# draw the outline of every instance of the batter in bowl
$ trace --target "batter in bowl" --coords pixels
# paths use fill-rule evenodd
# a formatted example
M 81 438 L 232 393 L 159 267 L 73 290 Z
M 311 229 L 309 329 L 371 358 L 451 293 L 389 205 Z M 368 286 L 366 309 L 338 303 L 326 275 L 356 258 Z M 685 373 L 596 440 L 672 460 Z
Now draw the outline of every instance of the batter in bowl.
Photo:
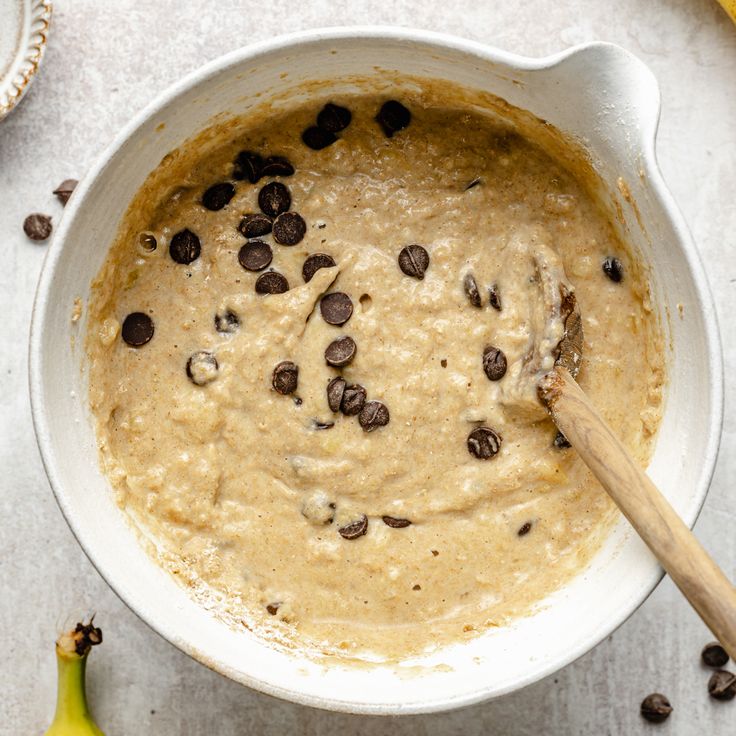
M 366 652 L 401 658 L 476 634 L 527 612 L 586 566 L 617 515 L 610 501 L 537 402 L 533 376 L 547 364 L 561 332 L 558 297 L 545 290 L 545 274 L 565 273 L 584 315 L 585 359 L 578 381 L 636 457 L 646 464 L 659 421 L 664 377 L 661 331 L 651 308 L 646 271 L 622 242 L 569 160 L 546 151 L 543 123 L 516 124 L 508 108 L 504 117 L 475 109 L 460 92 L 426 83 L 385 94 L 347 94 L 231 121 L 167 156 L 134 199 L 92 291 L 87 331 L 90 394 L 103 466 L 124 508 L 155 544 L 157 558 L 207 605 L 276 642 L 359 656 Z

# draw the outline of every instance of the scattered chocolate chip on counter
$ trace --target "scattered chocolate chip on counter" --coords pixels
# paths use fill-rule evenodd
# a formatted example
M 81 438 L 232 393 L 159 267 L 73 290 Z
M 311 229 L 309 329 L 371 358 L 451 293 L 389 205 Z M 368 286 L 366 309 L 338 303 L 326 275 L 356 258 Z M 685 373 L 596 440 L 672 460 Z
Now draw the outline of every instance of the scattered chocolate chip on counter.
M 308 256 L 305 260 L 302 269 L 303 280 L 307 283 L 312 279 L 314 275 L 319 269 L 332 267 L 336 266 L 336 262 L 330 255 L 323 253 L 317 253 Z
M 150 341 L 154 334 L 154 323 L 150 316 L 141 312 L 135 312 L 126 316 L 123 322 L 121 332 L 122 339 L 129 345 L 133 347 L 141 347 Z
M 497 432 L 489 427 L 481 426 L 472 430 L 467 439 L 467 446 L 470 454 L 479 459 L 487 460 L 492 458 L 499 452 L 502 441 L 501 435 Z
M 199 237 L 194 233 L 188 229 L 183 229 L 172 236 L 169 246 L 169 253 L 171 258 L 178 264 L 187 265 L 199 258 L 201 251 L 201 246 Z
M 331 325 L 338 326 L 344 325 L 350 318 L 353 312 L 353 306 L 352 301 L 348 295 L 343 292 L 331 292 L 323 296 L 320 302 L 320 311 L 324 321 Z
M 669 716 L 673 709 L 667 697 L 659 693 L 652 693 L 643 700 L 640 706 L 640 712 L 643 718 L 648 721 L 654 723 L 660 723 L 666 720 Z
M 368 527 L 368 520 L 367 516 L 363 515 L 360 518 L 338 529 L 339 532 L 342 537 L 348 540 L 354 540 L 366 534 Z
M 382 105 L 376 117 L 377 121 L 381 127 L 385 135 L 390 138 L 397 132 L 407 127 L 411 120 L 411 113 L 404 105 L 395 100 L 389 100 Z
M 51 217 L 40 213 L 33 213 L 25 218 L 23 225 L 23 229 L 27 237 L 32 240 L 38 242 L 48 239 L 52 232 L 52 222 Z
M 235 194 L 235 188 L 230 182 L 221 182 L 211 186 L 206 190 L 202 196 L 202 203 L 205 208 L 211 211 L 218 211 L 224 208 L 231 200 Z
M 273 255 L 271 248 L 267 243 L 259 240 L 252 240 L 241 247 L 238 254 L 238 261 L 243 268 L 249 271 L 256 272 L 261 271 L 266 268 L 271 264 Z
M 78 180 L 74 179 L 66 179 L 52 192 L 65 207 L 78 183 Z
M 272 231 L 272 222 L 271 218 L 264 214 L 260 213 L 246 213 L 243 217 L 238 226 L 239 232 L 247 238 L 254 238 L 264 236 L 268 234 Z
M 379 428 L 388 425 L 390 418 L 390 414 L 388 408 L 380 401 L 373 400 L 365 402 L 358 416 L 360 426 L 366 432 L 372 432 Z
M 273 232 L 274 240 L 281 245 L 290 246 L 298 244 L 304 237 L 307 229 L 305 221 L 298 213 L 288 211 L 277 216 L 273 223 Z
M 198 386 L 203 386 L 215 380 L 219 370 L 219 364 L 215 357 L 212 353 L 205 351 L 198 351 L 191 355 L 186 364 L 186 374 L 192 383 Z
M 707 666 L 713 668 L 721 668 L 727 664 L 729 660 L 729 656 L 725 649 L 721 646 L 719 642 L 714 641 L 705 645 L 701 653 L 701 661 Z
M 505 376 L 507 369 L 507 360 L 503 351 L 495 346 L 489 345 L 484 350 L 482 358 L 483 369 L 487 377 L 491 381 L 499 381 Z
M 736 675 L 728 671 L 719 669 L 712 674 L 708 682 L 708 692 L 711 697 L 720 701 L 729 701 L 736 697 Z
M 603 262 L 602 267 L 603 271 L 608 278 L 615 283 L 620 283 L 623 279 L 623 266 L 620 260 L 614 257 L 608 257 Z
M 403 248 L 400 252 L 398 258 L 399 267 L 404 274 L 419 280 L 423 279 L 426 271 L 429 267 L 430 259 L 428 252 L 423 246 L 417 244 L 413 244 Z
M 344 367 L 353 361 L 357 351 L 357 345 L 351 336 L 344 336 L 333 341 L 329 344 L 324 353 L 327 364 L 334 367 Z
M 289 289 L 288 279 L 280 273 L 275 271 L 267 271 L 259 276 L 255 283 L 255 289 L 256 293 L 264 295 L 279 294 L 287 292 Z
M 482 308 L 482 300 L 481 295 L 478 289 L 477 283 L 472 273 L 467 273 L 463 280 L 463 289 L 471 305 L 477 308 Z
M 296 391 L 298 383 L 298 376 L 299 370 L 297 365 L 290 361 L 283 361 L 274 368 L 272 376 L 272 385 L 275 391 L 282 395 L 287 395 L 292 394 Z

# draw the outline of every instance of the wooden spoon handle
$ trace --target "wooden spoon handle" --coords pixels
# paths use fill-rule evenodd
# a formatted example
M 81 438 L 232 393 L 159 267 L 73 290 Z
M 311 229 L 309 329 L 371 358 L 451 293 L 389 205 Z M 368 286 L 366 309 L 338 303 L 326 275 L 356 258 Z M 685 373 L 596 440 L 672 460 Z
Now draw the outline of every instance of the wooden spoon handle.
M 700 544 L 696 538 L 614 434 L 567 370 L 559 366 L 540 383 L 539 395 L 552 414 L 556 424 L 600 482 L 685 596 L 731 657 L 736 659 L 736 589 Z

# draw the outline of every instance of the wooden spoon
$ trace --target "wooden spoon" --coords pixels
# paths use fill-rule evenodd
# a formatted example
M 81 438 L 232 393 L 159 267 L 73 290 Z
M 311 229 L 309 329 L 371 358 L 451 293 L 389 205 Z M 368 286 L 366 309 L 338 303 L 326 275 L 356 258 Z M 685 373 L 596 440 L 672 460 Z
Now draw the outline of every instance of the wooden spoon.
M 635 461 L 598 412 L 575 380 L 581 363 L 583 346 L 582 321 L 574 294 L 561 285 L 564 336 L 558 346 L 559 353 L 553 370 L 542 378 L 538 387 L 539 397 L 550 413 L 559 429 L 575 449 L 730 656 L 736 661 L 736 589 L 700 544 L 669 503 Z

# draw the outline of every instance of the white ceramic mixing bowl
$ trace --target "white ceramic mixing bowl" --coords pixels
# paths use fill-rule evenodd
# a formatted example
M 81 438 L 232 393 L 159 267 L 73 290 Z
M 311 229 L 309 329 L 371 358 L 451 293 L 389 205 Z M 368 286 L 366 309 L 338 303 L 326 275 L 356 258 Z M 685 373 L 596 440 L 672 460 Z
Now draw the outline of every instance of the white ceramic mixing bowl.
M 246 685 L 296 702 L 348 712 L 387 714 L 430 712 L 462 706 L 520 688 L 566 665 L 606 637 L 640 605 L 662 576 L 661 568 L 622 518 L 587 570 L 546 600 L 535 615 L 434 654 L 427 661 L 359 668 L 311 662 L 298 654 L 275 650 L 245 631 L 233 631 L 193 601 L 143 550 L 116 504 L 98 465 L 96 443 L 87 407 L 83 349 L 84 319 L 74 326 L 70 320 L 75 297 L 86 298 L 129 201 L 165 154 L 209 125 L 214 114 L 245 114 L 251 105 L 308 81 L 394 71 L 484 89 L 546 120 L 583 145 L 608 188 L 612 211 L 620 207 L 627 236 L 653 268 L 655 304 L 667 332 L 669 379 L 666 408 L 649 474 L 689 525 L 693 524 L 704 500 L 716 457 L 722 414 L 722 372 L 715 313 L 698 255 L 682 218 L 665 187 L 655 159 L 654 141 L 659 111 L 659 91 L 654 77 L 640 61 L 616 46 L 595 43 L 541 59 L 522 58 L 475 43 L 433 33 L 387 28 L 349 28 L 311 31 L 283 37 L 236 51 L 198 70 L 161 95 L 122 131 L 75 192 L 48 254 L 35 303 L 30 352 L 30 382 L 35 428 L 48 476 L 66 519 L 95 566 L 121 597 L 149 625 L 179 648 L 216 670 Z M 624 198 L 616 182 L 625 180 L 639 213 Z

